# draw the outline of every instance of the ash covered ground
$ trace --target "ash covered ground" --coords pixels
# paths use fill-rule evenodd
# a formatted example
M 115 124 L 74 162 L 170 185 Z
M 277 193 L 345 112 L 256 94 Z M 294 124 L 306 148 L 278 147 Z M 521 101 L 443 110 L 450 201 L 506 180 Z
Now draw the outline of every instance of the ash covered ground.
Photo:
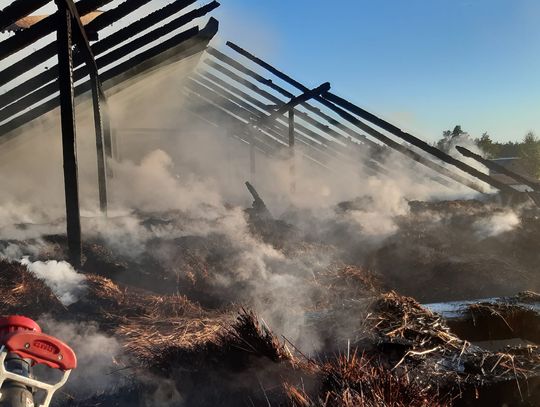
M 293 405 L 300 406 L 332 405 L 399 406 L 492 405 L 493 400 L 523 400 L 522 405 L 537 405 L 540 352 L 534 345 L 487 351 L 457 336 L 440 316 L 418 304 L 512 295 L 529 290 L 530 301 L 538 301 L 540 282 L 536 267 L 539 254 L 534 249 L 538 236 L 538 211 L 532 206 L 509 208 L 477 201 L 408 202 L 409 209 L 392 217 L 384 234 L 375 234 L 360 222 L 373 217 L 373 200 L 366 196 L 325 209 L 323 217 L 318 211 L 288 208 L 278 217 L 256 202 L 252 208 L 200 204 L 197 211 L 133 212 L 105 219 L 85 218 L 84 266 L 76 271 L 67 262 L 65 235 L 42 233 L 55 225 L 16 224 L 5 233 L 26 237 L 2 240 L 0 313 L 23 314 L 33 318 L 76 348 L 80 367 L 54 403 L 58 406 L 116 405 L 121 406 Z

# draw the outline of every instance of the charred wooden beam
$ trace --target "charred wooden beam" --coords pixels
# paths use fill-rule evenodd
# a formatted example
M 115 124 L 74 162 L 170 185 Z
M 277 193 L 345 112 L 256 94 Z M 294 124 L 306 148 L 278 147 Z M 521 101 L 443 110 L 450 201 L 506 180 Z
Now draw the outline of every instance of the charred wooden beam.
M 125 17 L 151 1 L 152 0 L 129 0 L 120 4 L 116 7 L 110 10 L 109 10 L 98 16 L 86 25 L 85 28 L 90 31 L 98 32 L 102 29 L 108 26 Z
M 289 111 L 298 105 L 303 103 L 320 95 L 329 91 L 331 87 L 330 83 L 327 82 L 317 87 L 306 91 L 302 94 L 298 96 L 291 98 L 291 100 L 282 106 L 277 109 L 273 116 L 277 117 Z
M 29 55 L 10 65 L 0 72 L 0 85 L 3 85 L 13 80 L 23 73 L 28 71 L 43 62 L 53 57 L 57 51 L 57 46 L 56 42 L 53 42 L 37 50 Z M 5 101 L 2 97 L 2 106 L 6 105 L 11 102 Z M 56 66 L 54 78 L 58 76 L 58 67 Z
M 265 113 L 271 113 L 271 108 L 258 100 L 244 93 L 235 87 L 222 82 L 217 78 L 207 72 L 203 72 L 200 76 L 196 76 L 195 79 L 211 90 L 219 94 L 228 100 L 242 107 L 250 113 L 252 117 L 260 117 Z M 301 142 L 314 152 L 318 160 L 328 160 L 340 156 L 343 161 L 351 165 L 358 165 L 358 162 L 353 161 L 349 155 L 347 155 L 345 149 L 340 149 L 338 145 L 332 141 L 326 140 L 311 130 L 297 123 L 295 126 L 295 138 Z M 273 136 L 282 140 L 285 144 L 288 140 L 283 136 L 289 132 L 288 128 L 276 121 L 263 126 L 264 131 L 268 132 Z M 360 165 L 366 170 L 369 175 L 389 174 L 387 170 L 376 163 L 360 161 Z M 216 78 L 219 82 L 219 86 L 205 79 L 207 76 L 211 79 Z M 253 106 L 261 109 L 257 111 Z M 313 141 L 321 139 L 319 143 Z M 299 133 L 296 129 L 297 128 L 303 133 Z M 258 122 L 255 119 L 253 123 Z M 220 88 L 220 86 L 221 86 L 227 89 Z
M 253 110 L 253 107 L 224 91 L 219 92 L 198 84 L 190 80 L 187 87 L 190 91 L 195 92 L 189 95 L 202 95 L 210 106 L 214 106 L 237 120 L 239 116 L 246 123 L 254 123 L 254 117 L 258 117 L 262 113 Z M 264 140 L 271 141 L 280 153 L 287 145 L 286 133 L 287 129 L 283 126 L 274 128 L 267 127 L 263 127 L 257 131 L 251 125 L 247 132 L 247 144 L 252 136 L 258 141 L 262 135 L 269 135 Z M 338 173 L 323 163 L 330 157 L 335 157 L 317 145 L 296 131 L 296 137 L 310 148 L 306 151 L 302 151 L 302 157 L 325 170 Z M 377 173 L 377 169 L 367 168 L 368 173 L 374 175 Z M 191 83 L 191 90 L 189 85 Z
M 58 67 L 55 66 L 32 79 L 3 95 L 1 103 L 7 103 L 15 98 L 20 99 L 0 111 L 0 120 L 4 120 L 22 110 L 52 95 L 55 91 L 55 87 L 54 83 L 46 84 L 48 81 L 53 80 L 57 77 Z M 158 39 L 170 32 L 179 28 L 195 19 L 204 15 L 216 8 L 220 4 L 214 1 L 198 9 L 192 11 L 174 20 L 162 27 L 155 29 L 131 42 L 112 51 L 96 60 L 97 68 L 101 69 Z M 84 65 L 75 71 L 75 80 L 79 80 L 87 75 L 88 70 Z M 108 49 L 102 46 L 104 40 L 93 45 L 92 50 L 95 54 L 104 52 Z M 29 91 L 29 88 L 34 89 L 33 92 L 21 97 L 21 94 Z M 75 65 L 82 65 L 82 59 L 76 59 Z M 188 30 L 185 35 L 188 36 L 194 32 Z M 123 37 L 117 37 L 118 42 Z
M 110 139 L 110 126 L 108 114 L 102 115 L 101 95 L 99 81 L 99 77 L 92 77 L 91 79 L 93 106 L 95 132 L 96 134 L 97 171 L 98 175 L 98 192 L 101 212 L 106 215 L 107 213 L 107 169 L 105 157 L 104 145 L 106 139 Z
M 63 0 L 71 15 L 75 28 L 75 36 L 78 48 L 85 62 L 85 66 L 90 76 L 91 88 L 93 103 L 93 109 L 95 129 L 98 177 L 98 185 L 100 208 L 103 214 L 107 213 L 106 161 L 103 156 L 103 146 L 105 139 L 110 143 L 111 132 L 110 129 L 110 117 L 108 113 L 108 107 L 106 95 L 103 91 L 99 75 L 99 71 L 89 41 L 77 10 L 72 0 Z M 103 102 L 103 107 L 100 103 Z
M 218 128 L 223 128 L 224 122 L 226 127 L 232 130 L 225 133 L 229 135 L 249 146 L 249 140 L 245 128 L 249 125 L 242 121 L 232 114 L 224 110 L 221 106 L 210 103 L 195 93 L 190 92 L 186 94 L 188 101 L 185 105 L 189 112 L 203 121 L 213 125 Z M 255 146 L 258 151 L 268 156 L 274 156 L 282 151 L 283 145 L 273 138 L 267 137 L 256 137 L 259 132 L 255 132 Z M 313 164 L 318 168 L 338 174 L 338 173 L 315 158 L 307 153 L 303 151 L 302 158 Z M 199 101 L 198 106 L 193 103 L 194 99 Z M 201 112 L 201 105 L 202 107 L 203 112 Z
M 72 17 L 65 3 L 61 0 L 57 0 L 58 10 L 56 17 L 59 71 L 60 104 L 61 116 L 62 142 L 64 169 L 67 233 L 68 245 L 70 261 L 74 267 L 80 267 L 82 255 L 78 181 L 77 153 L 76 148 L 76 134 L 74 102 L 72 55 L 72 34 L 71 29 Z
M 207 71 L 199 73 L 204 77 L 233 93 L 252 104 L 253 104 L 260 108 L 264 111 L 269 113 L 271 111 L 270 107 L 266 105 L 257 99 L 242 91 L 237 87 L 223 80 Z M 282 105 L 285 103 L 278 98 L 261 90 L 255 86 L 249 88 L 258 94 L 266 98 L 277 105 Z M 309 120 L 301 111 L 296 111 L 297 115 L 315 127 L 324 131 L 328 128 L 324 126 L 316 126 L 320 123 L 315 120 Z M 326 144 L 330 141 L 318 134 L 314 133 L 309 135 L 322 144 Z M 222 72 L 234 80 L 241 79 L 225 68 Z M 333 133 L 329 132 L 331 136 Z M 213 64 L 209 65 L 213 67 Z M 227 75 L 231 73 L 231 76 Z M 261 92 L 257 92 L 258 89 Z
M 62 0 L 69 12 L 72 18 L 72 22 L 74 27 L 74 38 L 79 50 L 82 54 L 86 65 L 90 73 L 97 76 L 99 74 L 93 53 L 84 27 L 81 21 L 79 13 L 75 5 L 72 0 Z
M 454 158 L 435 147 L 425 142 L 387 122 L 344 99 L 329 92 L 323 96 L 328 100 L 358 116 L 359 116 L 396 136 L 448 164 L 452 165 L 475 178 L 486 183 L 504 193 L 511 195 L 516 192 L 513 188 L 509 187 L 505 184 L 496 180 L 488 175 L 483 173 L 461 161 Z
M 254 79 L 258 82 L 271 88 L 289 99 L 295 96 L 294 95 L 276 84 L 244 66 L 230 57 L 222 53 L 214 48 L 210 47 L 207 52 L 221 62 Z M 359 141 L 373 147 L 377 146 L 377 144 L 368 139 L 363 135 L 351 129 L 323 112 L 319 109 L 306 102 L 300 105 L 345 133 Z M 229 69 L 227 75 L 233 74 L 236 80 L 243 83 L 242 84 L 251 89 L 254 85 L 250 82 L 233 73 Z M 220 71 L 226 69 L 222 66 L 212 61 L 205 61 L 213 68 Z M 334 131 L 334 138 L 342 139 L 343 135 Z M 253 89 L 255 92 L 262 91 L 260 88 Z M 274 101 L 274 103 L 283 102 L 276 98 L 278 102 Z M 268 92 L 264 92 L 272 97 Z
M 256 106 L 265 112 L 271 112 L 270 108 L 259 100 L 242 91 L 236 86 L 219 78 L 207 71 L 204 71 L 199 74 L 213 82 L 237 95 L 251 104 Z M 245 86 L 274 103 L 281 105 L 285 104 L 280 99 L 262 90 L 248 81 L 244 80 L 226 68 L 207 60 L 205 62 L 215 69 L 231 78 L 233 80 Z M 295 125 L 304 133 L 325 147 L 331 149 L 337 154 L 345 155 L 351 152 L 344 145 L 342 149 L 340 144 L 328 139 L 301 125 Z M 332 129 L 299 110 L 295 110 L 295 115 L 331 137 L 339 139 L 344 139 Z M 369 170 L 369 173 L 382 173 L 389 176 L 389 172 L 374 159 L 367 154 L 362 154 L 365 160 L 361 160 L 360 164 Z M 312 140 L 305 138 L 306 142 L 311 145 L 315 144 Z M 360 153 L 366 153 L 361 150 Z M 355 148 L 358 145 L 354 144 Z
M 261 110 L 253 111 L 254 116 L 260 120 L 266 114 L 270 115 L 272 113 L 272 109 L 267 105 L 253 97 L 213 75 L 207 72 L 202 72 L 196 79 L 210 88 L 223 94 L 228 98 L 245 107 L 249 110 L 250 109 L 249 104 L 253 105 Z M 314 140 L 320 144 L 327 145 L 332 142 L 318 134 L 302 126 L 298 127 L 307 134 Z M 276 126 L 285 129 L 276 121 L 270 121 L 265 125 Z M 314 141 L 307 139 L 308 144 L 315 144 Z M 242 100 L 246 101 L 247 103 L 243 102 Z
M 391 148 L 407 156 L 417 162 L 437 172 L 442 175 L 470 188 L 479 192 L 486 192 L 480 187 L 466 178 L 452 172 L 417 153 L 401 144 L 398 143 L 376 130 L 372 128 L 332 102 L 322 97 L 315 97 L 316 100 L 336 113 L 350 123 L 354 125 L 385 144 Z M 227 42 L 227 45 L 253 62 L 266 69 L 281 79 L 289 83 L 302 91 L 308 90 L 308 88 L 278 70 L 265 62 L 239 47 L 231 42 Z
M 10 4 L 3 9 L 0 13 L 0 32 L 5 30 L 6 28 L 15 23 L 22 18 L 28 15 L 47 4 L 51 0 L 15 0 Z
M 186 21 L 191 21 L 191 16 L 186 15 L 144 35 L 127 44 L 116 49 L 97 59 L 97 69 L 102 69 L 114 63 L 118 60 L 145 46 L 150 43 L 157 40 L 169 32 L 185 25 Z M 1 110 L 0 111 L 0 120 L 4 120 L 38 102 L 54 94 L 56 90 L 55 82 L 53 82 L 36 90 Z M 74 72 L 74 81 L 82 80 L 88 73 L 88 67 L 85 64 Z M 180 34 L 185 39 L 190 38 L 198 29 L 195 27 Z
M 137 55 L 105 72 L 100 76 L 105 88 L 111 88 L 149 70 L 165 64 L 169 64 L 198 53 L 204 50 L 213 36 L 217 33 L 218 25 L 217 20 L 211 18 L 207 25 L 200 32 L 196 27 L 188 32 L 192 35 L 187 39 L 183 32 Z M 0 126 L 0 137 L 18 128 L 53 109 L 58 106 L 58 99 L 54 98 L 28 111 Z M 75 95 L 79 96 L 90 90 L 90 81 L 78 85 L 75 89 Z
M 97 55 L 133 37 L 136 33 L 147 29 L 160 22 L 162 18 L 167 18 L 180 11 L 189 5 L 195 2 L 195 0 L 179 0 L 159 10 L 158 10 L 110 35 L 92 46 L 93 54 Z M 25 72 L 54 56 L 56 52 L 56 44 L 53 42 L 6 68 L 0 74 L 0 84 L 6 83 L 18 76 L 21 72 Z M 5 106 L 32 91 L 57 78 L 58 74 L 58 67 L 54 66 L 4 93 L 0 102 L 0 107 Z M 105 12 L 85 26 L 85 30 L 98 30 L 119 20 L 148 2 L 148 0 L 130 0 L 111 10 Z M 83 62 L 81 55 L 75 54 L 74 67 L 80 66 Z M 210 6 L 204 6 L 204 10 Z M 218 7 L 211 3 L 214 7 Z
M 224 133 L 228 136 L 233 137 L 245 144 L 249 146 L 249 140 L 247 136 L 247 132 L 249 125 L 228 112 L 224 111 L 223 108 L 212 104 L 201 98 L 198 94 L 190 92 L 186 94 L 188 101 L 185 106 L 190 113 L 196 116 L 201 120 L 218 128 L 226 127 L 231 130 Z M 282 149 L 281 144 L 274 139 L 268 138 L 255 137 L 255 147 L 261 152 L 268 156 L 273 156 Z
M 250 109 L 232 96 L 226 93 L 219 93 L 214 90 L 200 84 L 192 80 L 188 80 L 185 85 L 187 89 L 202 96 L 219 107 L 242 119 L 246 123 L 252 123 L 257 120 L 258 114 L 254 110 Z M 260 129 L 280 141 L 281 146 L 287 146 L 283 136 L 274 128 L 267 126 L 265 126 Z
M 530 187 L 535 191 L 540 191 L 540 184 L 524 177 L 517 173 L 508 169 L 507 168 L 492 161 L 485 159 L 479 155 L 474 153 L 466 148 L 460 146 L 456 146 L 456 148 L 460 153 L 466 157 L 472 158 L 488 168 L 499 173 L 506 175 L 519 182 Z
M 252 206 L 253 210 L 257 211 L 257 216 L 262 218 L 265 220 L 272 220 L 273 218 L 265 203 L 260 196 L 256 190 L 250 182 L 245 182 L 246 187 L 252 196 L 254 200 Z
M 0 60 L 1 60 L 31 44 L 43 37 L 53 32 L 57 23 L 57 15 L 51 15 L 38 22 L 27 29 L 18 32 L 0 43 Z M 76 4 L 78 13 L 83 16 L 112 1 L 113 0 L 81 0 Z
M 204 85 L 204 87 L 192 81 L 186 83 L 191 90 L 199 92 L 204 96 L 238 116 L 251 123 L 251 126 L 259 122 L 261 117 L 267 109 L 270 110 L 267 106 L 261 105 L 254 104 L 259 107 L 262 111 L 256 109 L 248 103 L 223 89 L 222 89 L 203 78 L 197 77 L 197 81 Z M 262 125 L 259 124 L 259 128 L 273 137 L 281 141 L 283 147 L 287 146 L 288 140 L 286 135 L 288 131 L 287 127 L 277 122 L 269 122 Z M 302 134 L 295 131 L 296 137 L 304 144 L 318 154 L 320 160 L 323 155 L 324 159 L 333 158 L 333 155 L 323 149 L 323 146 L 306 137 Z M 302 127 L 303 130 L 310 131 Z
M 255 148 L 258 149 L 257 142 L 267 143 L 271 143 L 274 153 L 271 155 L 279 154 L 286 145 L 286 141 L 281 134 L 270 128 L 265 128 L 264 131 L 257 131 L 249 124 L 253 117 L 253 113 L 245 109 L 241 109 L 236 103 L 229 100 L 222 96 L 212 92 L 199 85 L 190 91 L 189 98 L 198 98 L 203 97 L 204 111 L 205 117 L 208 117 L 207 108 L 212 106 L 219 110 L 235 121 L 239 121 L 243 127 L 248 126 L 248 129 L 242 133 L 247 135 L 244 141 L 250 145 L 250 139 L 255 141 Z M 302 152 L 302 157 L 322 168 L 332 171 L 332 169 L 323 164 L 320 159 L 311 154 L 320 152 L 311 148 L 309 152 L 305 151 Z M 217 120 L 215 125 L 222 126 L 223 121 Z M 269 133 L 272 137 L 265 136 Z
M 290 109 L 288 118 L 289 124 L 289 166 L 290 186 L 290 190 L 293 194 L 296 190 L 296 180 L 295 145 L 295 122 L 294 115 L 295 117 L 294 109 Z
M 381 165 L 376 155 L 381 152 L 382 147 L 361 134 L 353 130 L 314 107 L 306 103 L 301 106 L 317 115 L 361 143 L 360 145 L 355 143 L 354 146 L 358 146 L 360 152 L 368 161 L 365 163 L 367 167 L 372 167 L 378 172 L 389 173 Z M 221 62 L 235 69 L 256 80 L 260 83 L 268 86 L 287 97 L 292 97 L 293 95 L 284 89 L 278 86 L 268 79 L 264 78 L 255 72 L 245 67 L 233 59 L 211 47 L 206 51 Z M 251 82 L 236 74 L 222 65 L 212 60 L 208 59 L 204 61 L 208 66 L 224 74 L 234 81 L 244 86 L 258 94 L 277 104 L 284 103 L 280 99 L 256 86 Z M 339 140 L 347 141 L 342 134 L 314 119 L 310 115 L 299 110 L 295 111 L 296 116 L 333 137 Z M 349 122 L 354 119 L 354 117 L 336 106 L 334 106 L 334 111 Z M 446 187 L 450 187 L 450 184 L 446 180 L 436 176 L 431 176 L 432 180 Z M 370 151 L 362 151 L 361 146 L 367 146 Z M 411 157 L 413 159 L 420 156 L 416 155 Z M 389 140 L 393 140 L 387 138 L 381 141 Z M 399 149 L 399 144 L 395 144 Z

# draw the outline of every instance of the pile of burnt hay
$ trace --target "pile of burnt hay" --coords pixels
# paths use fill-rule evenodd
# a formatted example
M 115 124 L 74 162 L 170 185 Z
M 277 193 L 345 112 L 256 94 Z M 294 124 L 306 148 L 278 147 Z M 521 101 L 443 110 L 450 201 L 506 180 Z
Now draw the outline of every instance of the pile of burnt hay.
M 10 315 L 14 314 L 27 316 L 31 318 L 37 318 L 44 313 L 48 313 L 53 314 L 64 311 L 64 307 L 45 282 L 38 278 L 28 271 L 27 267 L 19 263 L 0 260 L 0 315 Z
M 452 333 L 442 317 L 424 308 L 412 298 L 402 297 L 393 292 L 382 296 L 374 303 L 372 320 L 373 331 L 378 337 L 378 351 L 392 367 L 393 371 L 414 377 L 417 384 L 436 389 L 439 394 L 443 394 L 455 400 L 462 399 L 465 395 L 476 394 L 480 388 L 489 388 L 501 383 L 508 385 L 519 394 L 519 398 L 530 400 L 539 396 L 538 381 L 540 374 L 539 353 L 537 347 L 509 348 L 502 352 L 492 352 L 471 344 Z M 529 385 L 529 379 L 531 386 L 529 396 L 520 391 Z M 512 403 L 512 395 L 502 392 L 498 397 L 509 396 L 508 402 Z
M 114 335 L 123 343 L 127 353 L 142 365 L 152 364 L 156 356 L 171 345 L 188 350 L 202 343 L 214 340 L 221 330 L 222 323 L 229 318 L 227 314 L 209 313 L 183 295 L 159 295 L 131 287 L 119 286 L 109 279 L 95 275 L 86 275 L 87 293 L 80 301 L 70 307 L 71 314 L 79 320 L 84 319 L 98 323 L 102 330 Z
M 189 315 L 198 315 L 203 312 L 201 307 L 197 304 L 180 295 L 157 295 L 152 292 L 133 287 L 121 286 L 109 279 L 101 276 L 89 274 L 86 278 L 87 293 L 78 303 L 73 305 L 71 309 L 82 314 L 101 316 L 107 320 L 121 322 L 129 318 L 142 316 L 151 317 L 173 317 Z
M 415 381 L 415 378 L 408 375 L 395 373 L 382 361 L 375 357 L 356 353 L 349 356 L 342 355 L 320 366 L 322 381 L 318 394 L 310 396 L 305 389 L 285 383 L 284 388 L 292 406 L 303 407 L 329 406 L 342 407 L 356 406 L 367 407 L 437 407 L 448 406 L 448 400 L 444 401 L 432 388 L 425 387 Z
M 145 354 L 143 361 L 147 371 L 154 375 L 173 380 L 186 405 L 212 405 L 235 406 L 252 402 L 256 405 L 268 404 L 266 400 L 271 400 L 272 405 L 283 405 L 287 400 L 282 388 L 282 383 L 302 373 L 301 363 L 293 354 L 294 350 L 290 349 L 282 342 L 250 311 L 242 310 L 235 320 L 194 321 L 194 327 L 200 323 L 199 336 L 193 343 L 181 338 L 183 333 L 180 328 L 168 341 L 160 342 L 154 347 L 147 347 L 143 350 L 135 350 L 139 354 Z M 204 329 L 209 329 L 209 334 L 203 337 Z
M 373 332 L 379 336 L 380 340 L 388 344 L 396 344 L 404 348 L 415 351 L 419 350 L 424 351 L 430 349 L 441 349 L 460 350 L 464 342 L 452 333 L 440 315 L 432 312 L 422 306 L 413 298 L 401 296 L 394 292 L 390 292 L 380 296 L 373 305 L 374 312 L 371 318 L 373 325 Z
M 465 213 L 478 215 L 482 215 L 487 213 L 491 213 L 495 210 L 496 206 L 479 200 L 472 199 L 470 200 L 455 200 L 449 201 L 445 200 L 437 201 L 409 201 L 409 209 L 414 213 L 437 212 L 447 214 L 465 214 Z
M 495 296 L 508 296 L 527 289 L 540 290 L 540 274 L 536 272 L 540 258 L 540 252 L 536 249 L 539 233 L 538 220 L 525 219 L 518 213 L 510 213 L 507 208 L 493 208 L 487 205 L 483 211 L 473 212 L 466 210 L 415 212 L 397 219 L 398 230 L 367 256 L 366 266 L 375 272 L 387 291 L 394 290 L 404 295 L 411 296 L 424 303 L 446 301 L 456 301 L 474 298 L 489 298 Z

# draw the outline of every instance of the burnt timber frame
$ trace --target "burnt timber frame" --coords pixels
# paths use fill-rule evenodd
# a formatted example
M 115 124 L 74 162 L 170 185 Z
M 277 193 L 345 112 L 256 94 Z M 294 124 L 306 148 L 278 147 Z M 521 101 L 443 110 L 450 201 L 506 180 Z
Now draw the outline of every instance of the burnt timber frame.
M 68 245 L 70 261 L 76 267 L 80 266 L 82 257 L 74 98 L 86 92 L 91 91 L 96 139 L 99 201 L 101 210 L 106 216 L 107 206 L 107 175 L 112 175 L 106 161 L 114 152 L 114 144 L 107 99 L 101 83 L 107 81 L 106 87 L 112 94 L 120 84 L 133 79 L 141 74 L 201 52 L 217 31 L 218 23 L 213 18 L 203 30 L 195 26 L 163 42 L 162 37 L 196 19 L 205 15 L 220 5 L 216 0 L 177 17 L 176 13 L 195 3 L 195 0 L 177 0 L 118 30 L 92 45 L 89 40 L 98 40 L 98 31 L 119 20 L 151 0 L 127 0 L 110 10 L 103 12 L 84 27 L 79 17 L 113 1 L 109 0 L 55 0 L 58 11 L 27 28 L 19 30 L 13 35 L 0 43 L 0 60 L 9 57 L 48 35 L 56 32 L 56 40 L 9 64 L 0 74 L 0 85 L 4 85 L 27 71 L 57 55 L 58 64 L 19 84 L 15 84 L 0 96 L 0 136 L 6 140 L 17 136 L 20 132 L 16 130 L 60 105 Z M 0 30 L 4 29 L 30 13 L 51 2 L 51 0 L 15 0 L 0 13 Z M 137 38 L 138 33 L 160 23 L 170 17 L 174 17 L 168 23 Z M 112 47 L 117 49 L 96 60 L 95 55 L 108 52 Z M 75 86 L 75 82 L 84 79 L 88 74 L 90 79 Z M 99 69 L 113 66 L 100 75 Z M 136 53 L 141 47 L 146 47 L 145 51 Z M 117 62 L 127 56 L 129 60 Z M 146 46 L 158 41 L 158 45 Z
M 222 110 L 229 116 L 235 116 L 243 119 L 242 125 L 250 125 L 249 131 L 242 130 L 243 133 L 252 134 L 257 134 L 270 140 L 279 140 L 279 148 L 275 153 L 279 155 L 279 150 L 288 146 L 288 127 L 276 121 L 271 122 L 267 120 L 263 125 L 264 117 L 274 113 L 275 109 L 242 92 L 238 89 L 229 85 L 206 71 L 193 76 L 191 80 L 187 81 L 185 88 L 194 93 L 187 96 L 192 98 L 200 95 L 210 103 Z M 349 156 L 345 154 L 345 146 L 340 151 L 338 144 L 325 139 L 318 134 L 300 124 L 295 124 L 294 136 L 307 150 L 303 152 L 302 157 L 324 169 L 332 171 L 332 168 L 322 164 L 326 158 L 340 157 L 340 161 L 356 167 L 358 162 L 351 160 Z M 366 170 L 372 175 L 380 174 L 387 175 L 383 168 L 366 166 Z M 256 137 L 253 150 L 258 150 L 257 143 L 260 139 Z M 256 122 L 260 124 L 255 127 L 257 131 L 253 131 L 253 126 Z M 286 104 L 278 100 L 280 105 Z M 204 121 L 211 121 L 207 117 Z M 248 146 L 250 141 L 245 141 Z M 295 110 L 295 114 L 299 111 Z
M 316 100 L 373 137 L 378 139 L 390 147 L 409 156 L 409 157 L 449 178 L 478 191 L 484 191 L 466 178 L 454 173 L 398 143 L 372 128 L 353 115 L 363 118 L 371 123 L 446 163 L 454 166 L 475 178 L 482 181 L 506 194 L 511 195 L 517 193 L 514 189 L 471 167 L 413 136 L 344 99 L 326 91 L 324 95 L 315 97 Z M 227 46 L 246 58 L 274 74 L 279 78 L 302 91 L 308 90 L 308 88 L 242 48 L 231 42 L 227 42 Z
M 294 178 L 295 172 L 295 165 L 294 142 L 295 137 L 294 108 L 298 105 L 307 101 L 321 94 L 329 91 L 331 87 L 330 83 L 327 82 L 314 89 L 304 91 L 302 94 L 293 98 L 288 102 L 281 106 L 277 106 L 276 110 L 269 115 L 261 118 L 257 121 L 252 123 L 252 127 L 256 128 L 266 124 L 274 120 L 285 113 L 288 113 L 288 137 L 289 153 L 290 179 L 291 185 L 290 189 L 292 194 L 296 188 L 296 182 Z M 256 166 L 255 161 L 255 156 L 254 143 L 250 142 L 250 172 L 253 180 L 255 173 Z
M 106 165 L 104 155 L 104 139 L 110 139 L 111 132 L 108 112 L 104 115 L 107 120 L 103 120 L 100 101 L 104 102 L 105 111 L 107 111 L 107 100 L 100 83 L 98 69 L 84 28 L 77 10 L 72 0 L 54 0 L 58 7 L 57 43 L 58 49 L 58 63 L 62 138 L 66 211 L 67 237 L 70 261 L 74 267 L 80 267 L 82 258 L 82 247 L 79 196 L 74 99 L 73 54 L 73 47 L 72 38 L 74 37 L 89 70 L 92 92 L 97 158 L 99 199 L 101 211 L 106 214 L 107 204 Z M 75 33 L 71 28 L 75 25 Z
M 332 139 L 323 137 L 322 135 L 300 124 L 295 125 L 304 134 L 298 133 L 295 129 L 295 134 L 303 143 L 308 144 L 319 152 L 331 157 L 337 154 L 347 160 L 351 158 L 347 155 L 350 151 L 345 144 L 348 140 L 333 129 L 319 122 L 300 110 L 295 109 L 295 115 L 324 134 L 334 138 Z M 208 71 L 201 71 L 194 79 L 233 102 L 251 111 L 254 116 L 259 117 L 263 114 L 272 112 L 270 107 L 227 81 L 221 79 Z M 278 106 L 287 103 L 267 92 L 244 80 L 228 69 L 212 61 L 204 60 L 207 65 L 230 78 L 235 82 L 244 86 Z M 359 162 L 370 174 L 375 173 L 389 175 L 388 171 L 375 160 L 366 155 L 362 147 L 354 143 L 349 143 L 367 159 Z M 271 126 L 282 129 L 281 125 L 274 121 Z M 208 51 L 216 51 L 209 47 Z M 253 108 L 252 105 L 257 107 L 260 111 Z M 358 161 L 353 164 L 358 165 Z
M 347 112 L 329 102 L 321 103 L 349 123 L 372 136 L 391 148 L 405 155 L 414 161 L 419 163 L 445 177 L 479 192 L 485 192 L 480 187 L 466 178 L 454 173 L 443 167 L 429 160 L 423 156 L 364 124 Z M 204 61 L 208 66 L 225 75 L 237 83 L 270 100 L 274 103 L 284 103 L 273 95 L 259 88 L 249 81 L 236 74 L 229 69 L 220 64 L 225 64 L 288 98 L 295 96 L 269 79 L 265 78 L 228 56 L 211 47 L 206 52 L 221 63 L 215 63 L 214 59 Z M 340 130 L 348 136 L 357 142 L 347 144 L 357 146 L 356 151 L 363 152 L 364 159 L 371 167 L 379 169 L 383 168 L 377 158 L 377 154 L 383 150 L 382 146 L 370 140 L 366 136 L 347 126 L 308 103 L 301 104 L 301 106 Z M 295 110 L 296 116 L 324 132 L 327 135 L 338 141 L 348 141 L 343 135 L 316 120 L 308 114 L 299 110 Z M 445 179 L 435 176 L 430 179 L 448 187 L 448 183 Z

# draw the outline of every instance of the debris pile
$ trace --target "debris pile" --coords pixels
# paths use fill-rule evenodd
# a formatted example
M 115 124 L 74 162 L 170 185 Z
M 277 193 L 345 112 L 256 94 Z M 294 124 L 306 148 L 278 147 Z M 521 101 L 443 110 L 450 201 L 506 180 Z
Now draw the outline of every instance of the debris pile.
M 115 378 L 115 384 L 89 396 L 68 387 L 55 403 L 59 406 L 115 405 L 120 406 L 188 405 L 393 406 L 445 406 L 492 405 L 493 400 L 533 407 L 538 399 L 540 370 L 538 294 L 532 292 L 491 300 L 449 303 L 434 275 L 424 280 L 391 257 L 396 273 L 384 269 L 383 257 L 392 255 L 399 242 L 405 242 L 400 249 L 410 254 L 414 244 L 440 246 L 439 252 L 451 256 L 459 243 L 453 240 L 471 231 L 458 232 L 469 215 L 477 220 L 488 218 L 499 210 L 476 202 L 418 204 L 411 214 L 398 219 L 399 231 L 380 242 L 380 246 L 362 262 L 353 262 L 354 245 L 346 249 L 315 235 L 304 236 L 299 228 L 273 217 L 257 193 L 254 207 L 244 213 L 249 238 L 240 244 L 254 244 L 275 256 L 274 275 L 291 275 L 278 267 L 281 261 L 297 273 L 291 282 L 299 298 L 288 309 L 287 321 L 297 319 L 298 333 L 293 341 L 280 328 L 272 333 L 279 318 L 268 324 L 262 316 L 261 304 L 272 307 L 276 297 L 263 290 L 258 298 L 251 292 L 259 287 L 248 280 L 234 282 L 234 268 L 241 265 L 240 245 L 225 234 L 190 235 L 184 232 L 192 220 L 177 212 L 141 215 L 141 228 L 165 228 L 169 233 L 154 234 L 142 242 L 136 255 L 117 249 L 98 235 L 85 240 L 85 263 L 79 271 L 84 274 L 85 289 L 76 302 L 64 307 L 44 280 L 39 279 L 21 262 L 4 260 L 0 262 L 0 314 L 23 313 L 35 319 L 95 326 L 99 333 L 118 342 L 122 352 L 115 355 L 102 373 Z M 24 262 L 66 258 L 66 238 L 53 235 L 23 242 L 9 241 L 31 257 Z M 483 239 L 478 250 L 499 261 L 494 249 L 506 248 L 535 229 L 522 222 L 518 228 L 506 232 L 512 243 L 499 241 L 497 237 Z M 431 284 L 432 298 L 424 292 L 420 297 L 442 300 L 442 304 L 421 305 L 417 300 L 403 295 L 411 286 L 419 290 L 422 284 Z M 522 275 L 514 275 L 517 282 L 526 286 L 534 279 L 524 265 Z M 342 214 L 363 208 L 361 199 L 354 205 L 339 205 L 336 210 Z M 414 264 L 432 265 L 436 256 L 423 260 L 418 254 L 410 260 Z M 479 262 L 469 249 L 468 273 L 479 273 L 471 261 Z M 452 233 L 436 238 L 441 221 Z M 231 278 L 232 286 L 216 284 L 216 278 Z M 429 220 L 435 211 L 445 215 L 435 222 Z

